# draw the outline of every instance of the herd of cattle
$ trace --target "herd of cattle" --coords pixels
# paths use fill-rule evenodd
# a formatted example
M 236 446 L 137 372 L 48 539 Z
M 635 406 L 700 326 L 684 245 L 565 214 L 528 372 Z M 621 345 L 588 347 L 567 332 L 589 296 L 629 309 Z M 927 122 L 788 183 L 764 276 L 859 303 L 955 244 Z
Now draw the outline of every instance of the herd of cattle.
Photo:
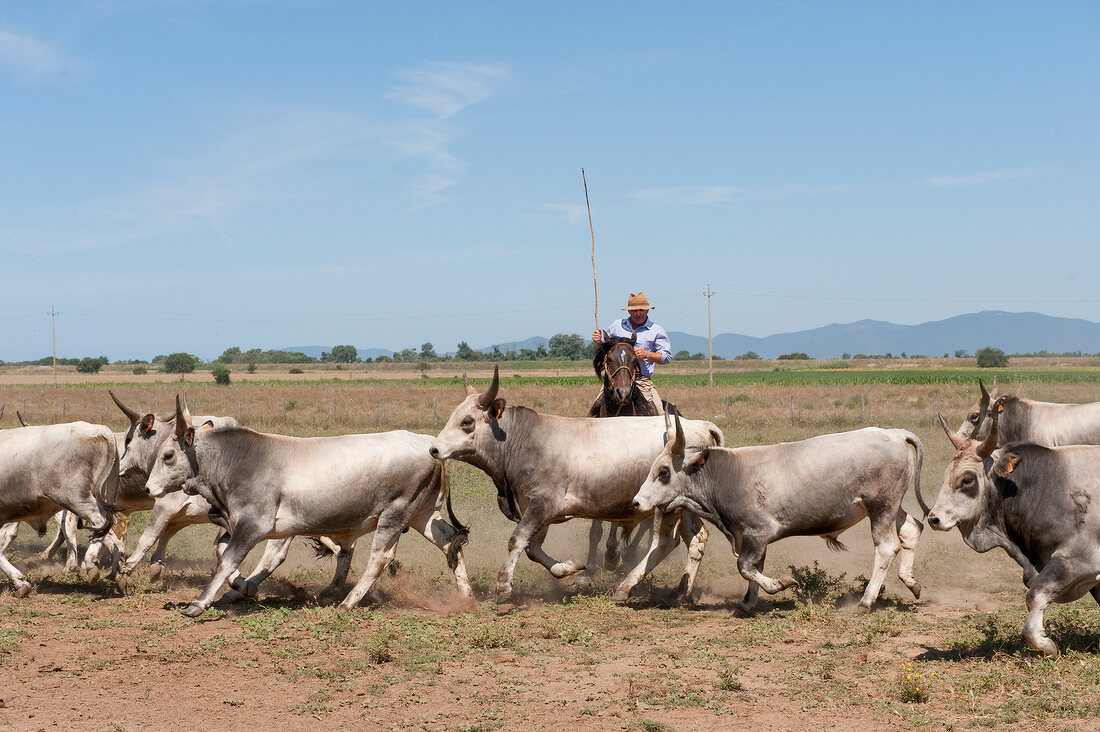
M 177 397 L 176 413 L 166 418 L 135 412 L 110 394 L 132 423 L 124 434 L 84 422 L 0 429 L 0 567 L 23 598 L 32 586 L 4 555 L 21 520 L 44 534 L 49 518 L 62 511 L 57 542 L 69 542 L 69 568 L 76 568 L 75 519 L 91 528 L 91 541 L 81 565 L 94 584 L 103 548 L 111 555 L 111 573 L 125 593 L 130 575 L 153 546 L 151 577 L 161 575 L 167 540 L 186 525 L 211 521 L 220 527 L 217 565 L 209 586 L 181 612 L 192 617 L 205 612 L 228 580 L 234 595 L 253 596 L 259 584 L 285 559 L 292 536 L 310 536 L 337 556 L 335 576 L 320 598 L 335 601 L 345 586 L 356 539 L 373 531 L 367 568 L 339 606 L 355 608 L 393 557 L 401 534 L 414 528 L 443 552 L 462 595 L 474 596 L 462 554 L 469 530 L 453 515 L 447 460 L 464 461 L 485 472 L 495 484 L 500 511 L 516 524 L 495 588 L 498 602 L 510 598 L 515 567 L 523 552 L 559 579 L 597 565 L 601 521 L 614 526 L 604 564 L 617 562 L 616 528 L 627 534 L 647 520 L 654 526 L 648 549 L 613 592 L 621 602 L 682 541 L 688 546 L 687 563 L 677 593 L 690 594 L 709 534 L 704 518 L 729 540 L 748 588 L 740 607 L 751 612 L 761 588 L 772 594 L 794 585 L 794 579 L 763 574 L 767 545 L 787 536 L 823 536 L 832 548 L 842 548 L 837 536 L 866 517 L 870 520 L 875 563 L 859 606 L 870 609 L 897 554 L 899 578 L 917 598 L 922 590 L 912 571 L 922 524 L 901 507 L 910 484 L 931 527 L 945 532 L 957 526 L 967 544 L 980 553 L 1001 546 L 1023 569 L 1028 612 L 1022 635 L 1030 646 L 1049 656 L 1059 652 L 1042 625 L 1048 603 L 1074 601 L 1089 591 L 1100 604 L 1100 404 L 1062 405 L 991 394 L 980 384 L 981 398 L 958 431 L 938 417 L 956 451 L 931 509 L 919 491 L 924 449 L 916 436 L 907 430 L 870 428 L 768 446 L 726 447 L 721 429 L 709 421 L 662 417 L 566 418 L 505 404 L 496 371 L 488 390 L 480 394 L 466 382 L 466 394 L 436 438 L 407 431 L 307 438 L 258 433 L 227 417 L 193 417 Z M 575 518 L 593 520 L 587 562 L 554 560 L 541 547 L 550 525 Z M 133 553 L 124 555 L 129 513 L 151 509 L 150 520 Z M 269 540 L 261 561 L 247 579 L 236 572 L 248 552 L 263 539 Z

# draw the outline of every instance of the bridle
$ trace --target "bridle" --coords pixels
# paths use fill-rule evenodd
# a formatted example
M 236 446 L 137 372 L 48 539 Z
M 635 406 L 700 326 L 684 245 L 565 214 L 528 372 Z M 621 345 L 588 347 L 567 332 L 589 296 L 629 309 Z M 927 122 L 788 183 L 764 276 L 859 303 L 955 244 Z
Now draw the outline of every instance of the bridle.
M 609 383 L 612 382 L 618 373 L 623 370 L 631 370 L 634 372 L 631 379 L 632 384 L 640 370 L 640 364 L 636 358 L 632 364 L 620 364 L 616 366 L 611 362 L 612 354 L 618 346 L 623 345 L 629 346 L 631 344 L 617 343 L 610 348 L 604 358 L 604 372 Z

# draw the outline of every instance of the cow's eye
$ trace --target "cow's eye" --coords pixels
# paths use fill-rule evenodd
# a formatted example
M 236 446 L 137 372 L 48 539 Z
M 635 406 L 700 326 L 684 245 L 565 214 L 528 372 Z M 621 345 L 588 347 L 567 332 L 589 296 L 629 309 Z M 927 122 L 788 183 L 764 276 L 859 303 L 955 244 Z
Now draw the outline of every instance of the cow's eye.
M 975 475 L 972 473 L 967 473 L 959 480 L 959 490 L 964 492 L 971 493 L 975 491 L 977 483 Z
M 661 466 L 658 471 L 658 480 L 664 483 L 668 483 L 670 476 L 670 472 L 668 466 Z
M 471 429 L 474 425 L 475 419 L 471 416 L 467 416 L 462 419 L 461 426 L 464 429 Z
M 174 461 L 175 457 L 175 452 L 170 450 L 165 453 L 163 459 L 166 464 L 170 464 Z
M 971 423 L 975 424 L 977 423 L 979 418 L 979 414 L 975 412 L 976 413 L 971 413 L 968 418 Z

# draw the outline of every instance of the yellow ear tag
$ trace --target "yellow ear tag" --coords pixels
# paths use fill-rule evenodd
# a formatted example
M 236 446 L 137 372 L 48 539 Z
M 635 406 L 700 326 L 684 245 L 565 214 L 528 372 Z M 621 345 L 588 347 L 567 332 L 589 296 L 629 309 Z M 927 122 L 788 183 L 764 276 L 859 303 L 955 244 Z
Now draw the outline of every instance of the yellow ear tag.
M 201 428 L 204 430 L 206 430 L 211 429 L 212 425 L 208 424 L 206 424 Z
M 1005 474 L 1009 474 L 1014 471 L 1015 464 L 1011 462 L 1010 462 L 1006 471 L 1005 470 Z
M 998 414 L 999 414 L 1003 413 L 1004 409 L 1004 405 L 999 403 L 997 406 L 997 410 Z

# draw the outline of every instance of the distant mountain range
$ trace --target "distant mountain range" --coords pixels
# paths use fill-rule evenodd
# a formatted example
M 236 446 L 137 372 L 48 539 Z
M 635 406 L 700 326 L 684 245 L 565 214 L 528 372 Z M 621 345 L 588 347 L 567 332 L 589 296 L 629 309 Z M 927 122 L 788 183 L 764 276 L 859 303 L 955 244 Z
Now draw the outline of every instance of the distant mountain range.
M 864 320 L 847 324 L 834 324 L 814 329 L 759 338 L 730 333 L 713 336 L 714 355 L 728 359 L 752 351 L 765 360 L 789 353 L 804 352 L 812 358 L 826 359 L 858 354 L 937 357 L 962 351 L 972 354 L 982 347 L 996 347 L 1008 354 L 1046 352 L 1053 353 L 1080 352 L 1086 354 L 1100 353 L 1100 323 L 1028 312 L 985 311 L 909 326 L 873 320 Z M 705 337 L 679 332 L 669 332 L 673 352 L 707 353 L 707 341 Z M 548 344 L 548 337 L 534 336 L 527 339 L 496 344 L 501 351 L 531 349 Z M 322 351 L 331 351 L 332 346 L 284 347 L 277 350 L 298 351 L 319 358 Z M 357 348 L 360 358 L 392 355 L 393 351 L 369 347 Z M 491 345 L 477 350 L 492 353 Z

